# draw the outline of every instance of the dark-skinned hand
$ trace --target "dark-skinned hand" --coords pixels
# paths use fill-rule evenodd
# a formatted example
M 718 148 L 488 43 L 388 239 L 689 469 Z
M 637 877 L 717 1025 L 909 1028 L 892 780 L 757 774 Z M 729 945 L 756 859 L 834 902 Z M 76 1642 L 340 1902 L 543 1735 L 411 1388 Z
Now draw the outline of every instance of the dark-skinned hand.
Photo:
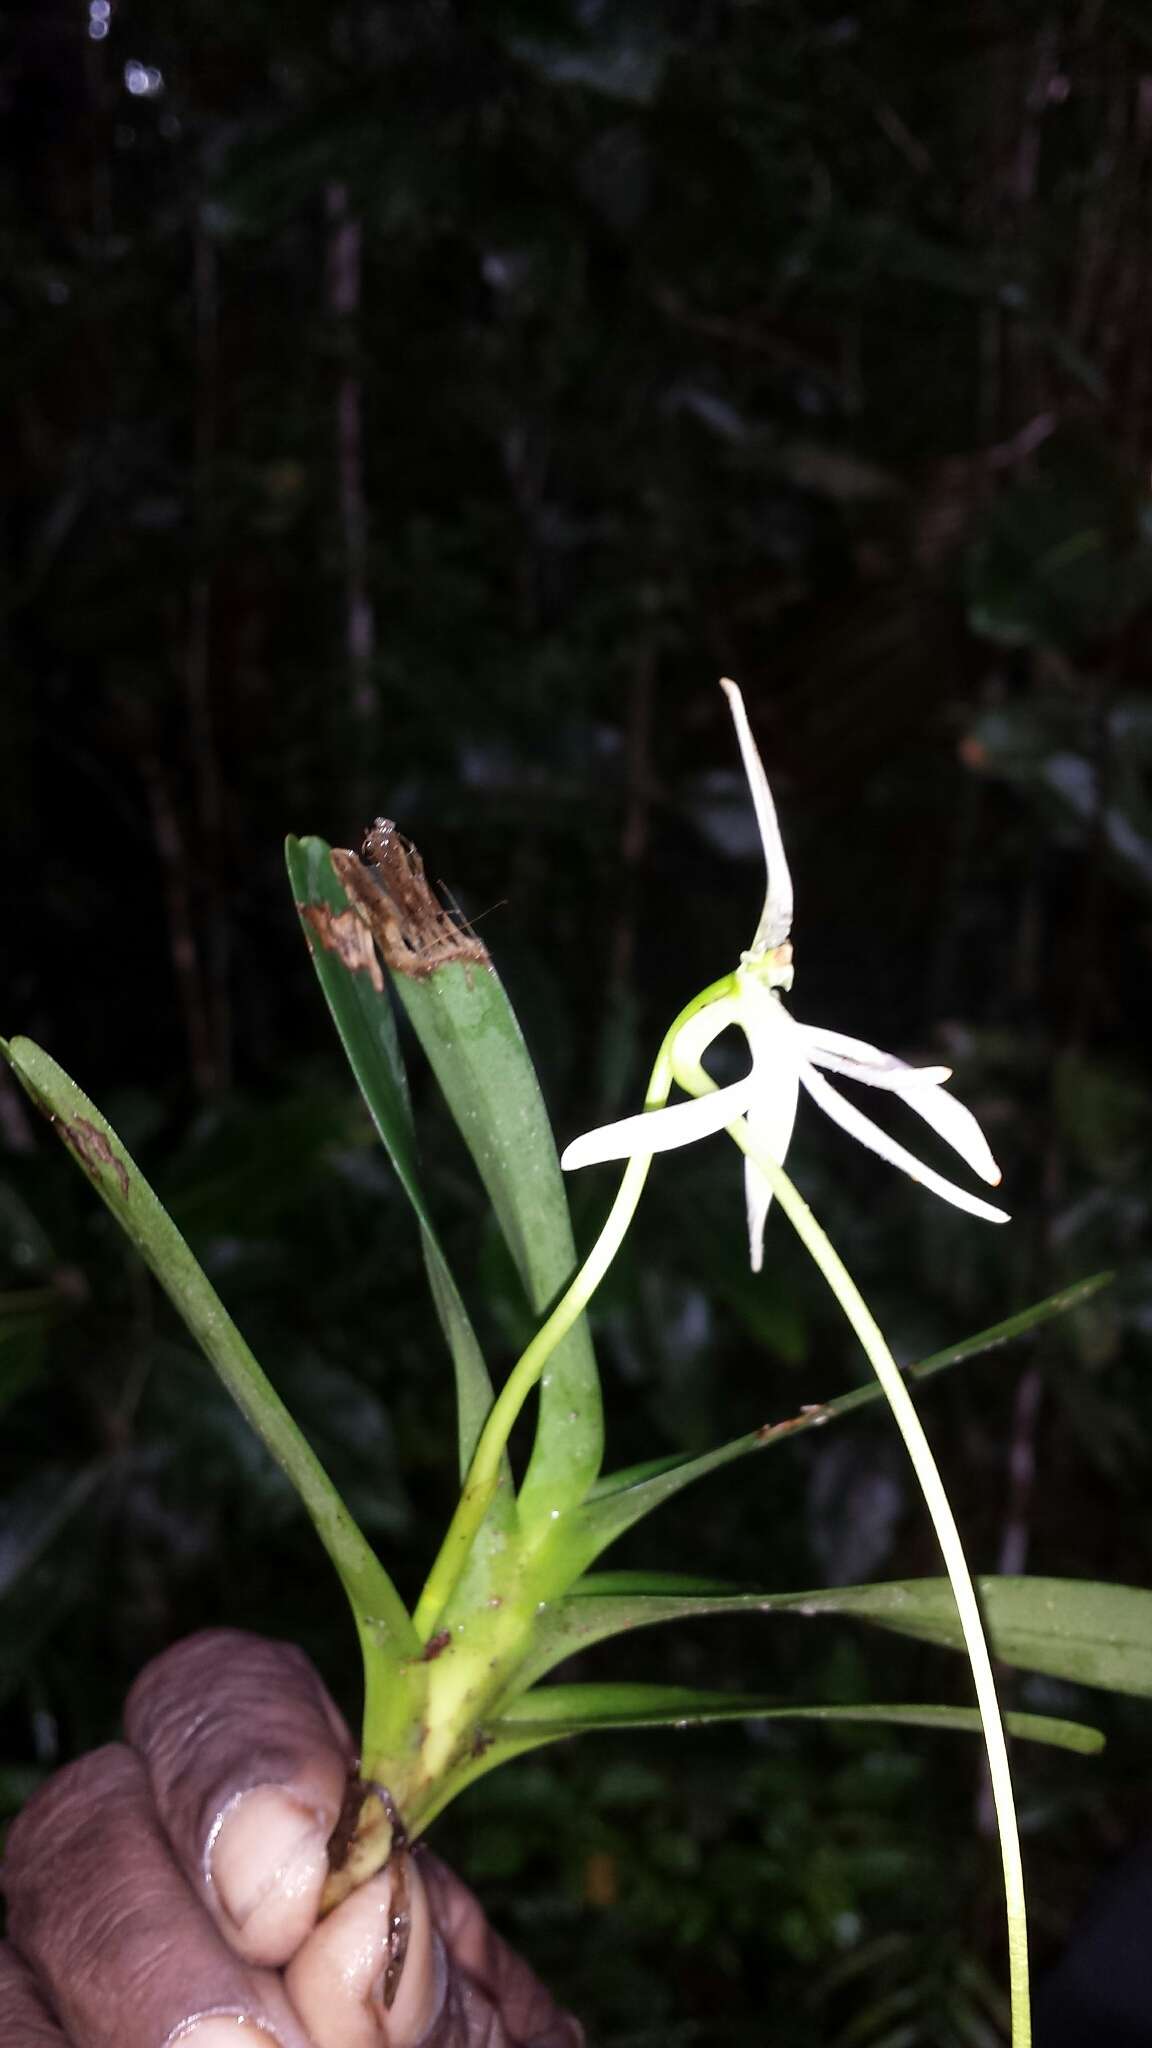
M 368 1882 L 317 1925 L 317 1907 L 327 1871 L 326 1843 L 338 1818 L 355 1750 L 347 1728 L 307 1659 L 292 1646 L 227 1630 L 192 1636 L 147 1666 L 128 1696 L 124 1743 L 95 1751 L 58 1772 L 33 1798 L 10 1830 L 4 1874 L 9 1940 L 0 1945 L 0 2048 L 296 2048 L 581 2048 L 583 2033 L 488 1925 L 479 1904 L 450 1871 L 422 1848 Z M 398 1978 L 393 1921 L 403 1885 L 410 1931 Z

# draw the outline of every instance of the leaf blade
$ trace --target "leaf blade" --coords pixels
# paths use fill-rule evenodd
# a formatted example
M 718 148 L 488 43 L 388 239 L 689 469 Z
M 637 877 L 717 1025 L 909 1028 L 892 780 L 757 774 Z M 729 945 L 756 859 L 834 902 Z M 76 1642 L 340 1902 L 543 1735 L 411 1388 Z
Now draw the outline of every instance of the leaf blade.
M 777 1593 L 677 1575 L 625 1572 L 589 1574 L 539 1617 L 531 1650 L 520 1675 L 526 1685 L 585 1648 L 646 1626 L 739 1613 L 851 1619 L 963 1653 L 964 1641 L 949 1582 L 940 1577 L 810 1591 Z M 1152 1590 L 1048 1577 L 986 1576 L 977 1582 L 993 1652 L 1000 1662 L 1024 1670 L 1138 1697 L 1152 1697 Z
M 489 1732 L 516 1735 L 532 1731 L 544 1739 L 591 1730 L 670 1725 L 692 1725 L 731 1720 L 803 1720 L 908 1726 L 979 1733 L 981 1724 L 978 1709 L 935 1704 L 793 1705 L 768 1696 L 740 1696 L 687 1687 L 604 1683 L 548 1686 L 534 1690 L 503 1711 Z M 1006 1715 L 1009 1731 L 1023 1738 L 1095 1755 L 1104 1745 L 1099 1732 L 1059 1718 L 1027 1714 Z
M 172 1302 L 243 1413 L 296 1490 L 346 1590 L 362 1633 L 370 1632 L 384 1654 L 399 1666 L 419 1646 L 408 1615 L 386 1572 L 360 1532 L 316 1456 L 263 1371 L 178 1230 L 108 1121 L 48 1054 L 28 1040 L 19 1037 L 0 1049 L 30 1098 L 46 1116 Z
M 825 1402 L 811 1404 L 777 1424 L 765 1424 L 703 1454 L 663 1457 L 602 1478 L 574 1518 L 571 1539 L 574 1553 L 589 1563 L 637 1522 L 693 1482 L 733 1462 L 836 1419 L 883 1398 L 880 1386 L 872 1381 Z M 905 1368 L 905 1377 L 917 1383 L 1029 1332 L 1042 1323 L 1079 1306 L 1112 1281 L 1111 1272 L 1100 1272 L 1061 1290 L 1028 1309 Z
M 418 1223 L 432 1298 L 453 1363 L 456 1384 L 459 1469 L 464 1474 L 493 1399 L 492 1382 L 463 1298 L 451 1272 L 424 1193 L 416 1157 L 415 1135 L 402 1059 L 391 1004 L 368 937 L 331 867 L 330 848 L 319 838 L 286 840 L 286 864 L 317 978 L 362 1097 Z M 500 1495 L 500 1512 L 511 1505 L 510 1488 Z
M 542 1317 L 575 1275 L 577 1261 L 564 1183 L 540 1085 L 512 1006 L 480 941 L 452 927 L 430 891 L 414 849 L 397 850 L 395 833 L 380 827 L 378 857 L 370 868 L 338 850 L 329 858 L 378 943 L 399 997 L 488 1195 L 532 1309 Z M 603 1419 L 598 1375 L 586 1320 L 583 1315 L 552 1352 L 540 1389 L 536 1439 L 520 1494 L 521 1517 L 537 1523 L 583 1499 L 598 1474 L 603 1452 Z
M 1142 1698 L 1152 1698 L 1152 1591 L 1131 1586 L 1023 1575 L 979 1578 L 976 1582 L 986 1616 L 995 1656 L 1013 1667 Z M 809 1616 L 833 1614 L 855 1619 L 949 1649 L 964 1647 L 947 1579 L 932 1578 L 787 1596 L 789 1605 Z

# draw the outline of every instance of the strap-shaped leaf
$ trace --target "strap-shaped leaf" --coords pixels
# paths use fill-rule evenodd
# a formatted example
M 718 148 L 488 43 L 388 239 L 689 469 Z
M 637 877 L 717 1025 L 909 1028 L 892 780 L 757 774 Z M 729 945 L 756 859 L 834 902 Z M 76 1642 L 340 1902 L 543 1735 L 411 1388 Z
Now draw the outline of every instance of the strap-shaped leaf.
M 493 969 L 479 972 L 454 963 L 422 980 L 396 975 L 397 990 L 482 1178 L 534 1313 L 542 1316 L 575 1275 L 577 1259 L 556 1147 L 535 1071 L 509 1001 Z M 603 1449 L 602 1398 L 587 1324 L 583 1316 L 553 1352 L 540 1388 L 539 1420 L 532 1456 L 519 1494 L 525 1522 L 582 1499 L 599 1472 Z
M 734 1613 L 847 1617 L 960 1651 L 965 1647 L 948 1579 L 936 1578 L 787 1593 L 748 1590 L 725 1582 L 670 1574 L 622 1572 L 590 1574 L 539 1617 L 529 1658 L 516 1676 L 526 1687 L 569 1657 L 594 1644 L 645 1626 Z M 1053 1578 L 991 1576 L 977 1581 L 994 1655 L 1006 1665 L 1136 1696 L 1152 1698 L 1152 1591 L 1126 1586 Z
M 574 1559 L 589 1563 L 634 1524 L 696 1480 L 728 1464 L 831 1421 L 882 1398 L 882 1389 L 875 1381 L 822 1403 L 810 1404 L 778 1423 L 766 1424 L 708 1452 L 687 1457 L 671 1455 L 602 1477 L 584 1506 L 571 1519 L 569 1539 Z M 1103 1271 L 1067 1287 L 1022 1312 L 907 1367 L 906 1377 L 918 1382 L 1022 1336 L 1052 1318 L 1080 1306 L 1112 1280 L 1112 1273 Z
M 515 1740 L 530 1733 L 545 1741 L 589 1731 L 651 1726 L 683 1726 L 731 1720 L 805 1720 L 899 1725 L 980 1733 L 978 1710 L 944 1705 L 893 1704 L 793 1706 L 765 1696 L 741 1696 L 691 1688 L 634 1683 L 549 1686 L 532 1690 L 503 1712 L 486 1733 Z M 1005 1716 L 1010 1732 L 1028 1739 L 1093 1755 L 1103 1748 L 1104 1738 L 1098 1731 L 1063 1719 L 1027 1714 Z
M 467 1786 L 499 1766 L 543 1746 L 586 1733 L 649 1727 L 687 1728 L 732 1721 L 806 1721 L 903 1726 L 946 1732 L 981 1733 L 981 1721 L 977 1709 L 927 1704 L 794 1706 L 766 1696 L 744 1696 L 687 1688 L 630 1683 L 554 1685 L 534 1689 L 478 1730 L 471 1758 L 438 1786 L 433 1799 L 420 1811 L 422 1828 Z M 1104 1735 L 1089 1726 L 1057 1718 L 1021 1713 L 1007 1713 L 1004 1725 L 1013 1736 L 1093 1756 L 1104 1747 Z
M 1152 1697 L 1152 1591 L 1125 1585 L 1032 1576 L 992 1576 L 976 1580 L 995 1655 L 1007 1665 L 1138 1697 Z M 774 1597 L 772 1607 L 787 1605 L 807 1615 L 844 1615 L 948 1648 L 963 1649 L 958 1618 L 947 1579 L 929 1578 Z
M 517 1685 L 527 1688 L 556 1666 L 598 1642 L 656 1624 L 729 1613 L 771 1611 L 777 1602 L 772 1595 L 748 1591 L 730 1583 L 671 1574 L 621 1572 L 587 1575 L 564 1597 L 553 1602 L 538 1616 L 528 1657 L 517 1672 Z
M 391 1581 L 360 1532 L 312 1450 L 258 1364 L 188 1246 L 111 1126 L 83 1093 L 43 1050 L 19 1037 L 0 1049 L 36 1106 L 40 1108 L 154 1274 L 237 1403 L 298 1493 L 343 1583 L 363 1637 L 377 1644 L 380 1656 L 400 1670 L 420 1647 L 407 1613 Z
M 348 867 L 349 855 L 335 854 L 341 872 L 377 937 L 395 988 L 484 1184 L 533 1311 L 542 1316 L 573 1277 L 577 1264 L 564 1184 L 539 1082 L 507 996 L 479 940 L 452 928 L 429 889 L 417 856 L 407 848 L 407 869 L 394 870 L 397 896 L 377 888 L 371 868 Z M 525 1520 L 543 1519 L 585 1497 L 601 1466 L 603 1429 L 599 1382 L 586 1322 L 583 1316 L 552 1353 L 542 1382 L 536 1441 L 519 1500 Z
M 318 838 L 286 840 L 287 867 L 315 970 L 357 1084 L 419 1225 L 432 1298 L 453 1362 L 456 1383 L 460 1471 L 465 1472 L 493 1398 L 491 1381 L 468 1312 L 445 1257 L 425 1197 L 416 1160 L 414 1127 L 391 1002 L 371 940 L 332 870 L 329 846 Z M 507 1522 L 512 1512 L 510 1488 L 503 1488 L 493 1505 L 493 1518 Z

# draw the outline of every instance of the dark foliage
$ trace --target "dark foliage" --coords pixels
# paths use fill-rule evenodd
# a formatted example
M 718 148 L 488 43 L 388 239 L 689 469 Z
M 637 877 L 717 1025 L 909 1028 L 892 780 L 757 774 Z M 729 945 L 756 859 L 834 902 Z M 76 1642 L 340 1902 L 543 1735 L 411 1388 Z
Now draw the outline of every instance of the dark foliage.
M 796 1012 L 954 1066 L 1004 1165 L 1014 1230 L 985 1232 L 804 1120 L 795 1168 L 908 1358 L 1108 1263 L 1119 1284 L 1075 1321 L 944 1381 L 923 1399 L 978 1565 L 1148 1582 L 1151 1093 L 1145 1076 L 1152 857 L 1147 629 L 1152 585 L 1149 191 L 1152 169 L 1152 41 L 1142 9 L 1113 0 L 882 0 L 853 14 L 822 0 L 300 4 L 300 0 L 43 0 L 0 15 L 7 142 L 0 359 L 4 398 L 3 1018 L 60 1057 L 137 1148 L 260 1355 L 406 1587 L 415 1588 L 450 1496 L 448 1387 L 407 1216 L 355 1108 L 295 930 L 279 857 L 287 829 L 352 843 L 377 811 L 397 817 L 484 932 L 528 1030 L 561 1133 L 630 1103 L 664 1023 L 752 937 L 762 884 L 717 674 L 742 680 L 776 787 L 798 883 Z M 479 1787 L 442 1841 L 606 2042 L 759 2040 L 887 2040 L 929 2008 L 957 2042 L 996 2039 L 997 1874 L 978 1826 L 976 1753 L 917 1740 L 728 1733 L 589 1745 Z M 338 1592 L 292 1501 L 63 1160 L 0 1091 L 0 1325 L 3 1788 L 10 1808 L 37 1772 L 108 1733 L 138 1663 L 189 1626 L 228 1621 L 301 1639 L 354 1709 L 357 1673 Z M 616 1461 L 714 1441 L 849 1385 L 862 1369 L 781 1228 L 762 1285 L 742 1265 L 738 1178 L 722 1147 L 663 1171 L 596 1316 Z M 635 1542 L 633 1557 L 789 1584 L 936 1569 L 891 1433 L 875 1413 L 731 1475 Z M 1146 1826 L 1146 1713 L 1109 1709 L 1111 1760 L 1028 1759 L 1022 1777 L 1038 1950 L 1054 1944 L 1095 1869 Z M 926 1653 L 781 1621 L 616 1651 L 612 1668 L 824 1698 L 945 1690 L 963 1680 Z M 525 1317 L 462 1160 L 417 1074 L 439 1212 L 492 1343 L 508 1355 Z M 585 1239 L 605 1195 L 594 1177 L 574 1190 Z

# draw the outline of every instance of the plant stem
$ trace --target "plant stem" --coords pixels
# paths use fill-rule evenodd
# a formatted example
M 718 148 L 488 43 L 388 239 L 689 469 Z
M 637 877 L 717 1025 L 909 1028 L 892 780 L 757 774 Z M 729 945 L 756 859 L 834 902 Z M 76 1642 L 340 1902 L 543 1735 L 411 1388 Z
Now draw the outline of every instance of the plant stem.
M 886 1397 L 907 1450 L 930 1515 L 954 1595 L 971 1669 L 983 1730 L 1002 1856 L 1007 1915 L 1012 2037 L 1013 2048 L 1030 2048 L 1031 2028 L 1026 1910 L 1021 1852 L 1007 1745 L 979 1603 L 947 1493 L 912 1399 L 879 1326 L 823 1228 L 782 1168 L 750 1144 L 744 1124 L 728 1126 L 730 1135 L 770 1182 L 773 1193 L 832 1291 L 865 1352 Z M 700 1077 L 710 1089 L 714 1084 L 701 1068 Z
M 499 1482 L 501 1458 L 515 1422 L 531 1390 L 539 1380 L 549 1357 L 583 1312 L 615 1256 L 628 1229 L 651 1164 L 651 1154 L 630 1160 L 608 1217 L 593 1250 L 564 1295 L 520 1357 L 492 1407 L 477 1445 L 455 1513 L 412 1617 L 418 1636 L 430 1636 L 455 1586 Z

